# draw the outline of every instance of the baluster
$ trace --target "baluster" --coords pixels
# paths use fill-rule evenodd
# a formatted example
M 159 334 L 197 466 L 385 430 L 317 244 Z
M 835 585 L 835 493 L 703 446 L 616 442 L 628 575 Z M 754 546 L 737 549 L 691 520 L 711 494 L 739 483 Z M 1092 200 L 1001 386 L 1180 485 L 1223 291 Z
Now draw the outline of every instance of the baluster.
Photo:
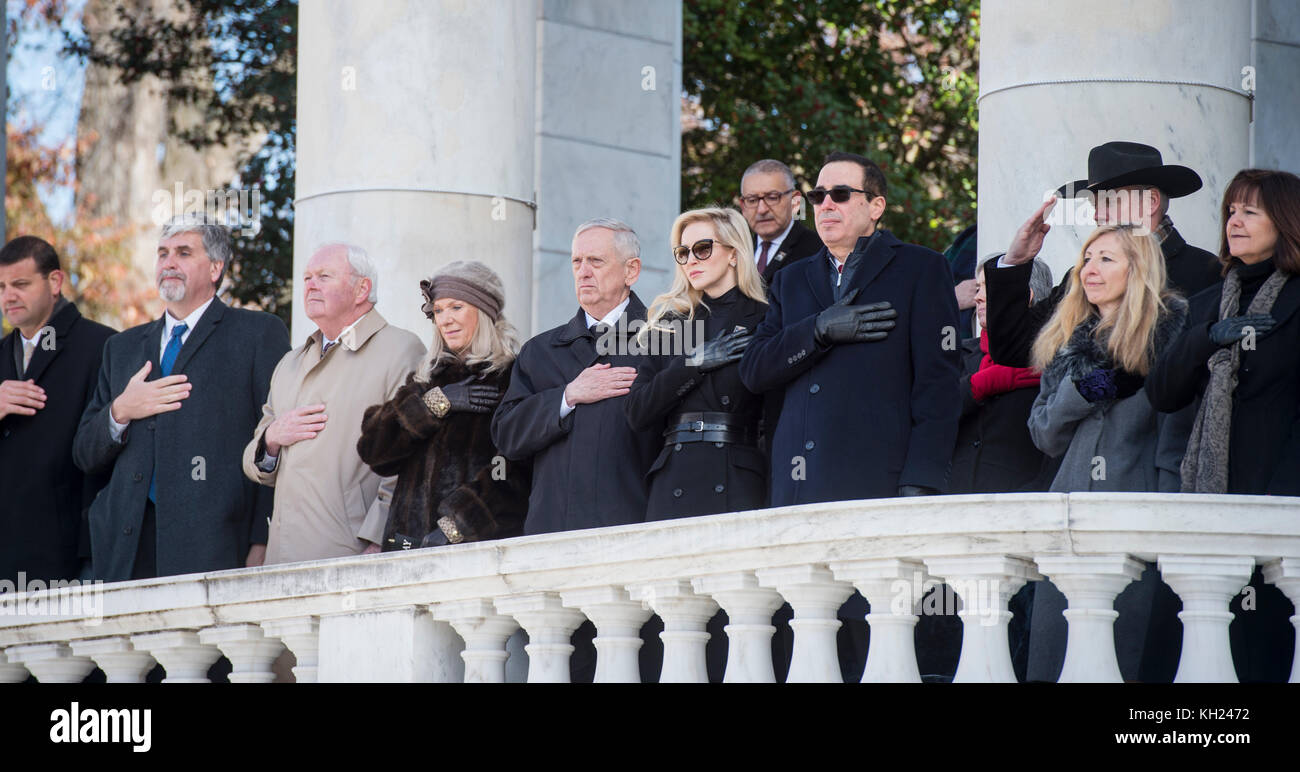
M 832 562 L 830 568 L 836 578 L 852 582 L 869 604 L 869 613 L 865 616 L 871 633 L 862 682 L 920 682 L 914 642 L 914 628 L 920 618 L 915 612 L 925 588 L 926 574 L 925 566 L 917 560 L 884 559 Z
M 216 646 L 231 661 L 232 671 L 228 677 L 231 683 L 273 683 L 275 676 L 272 665 L 286 646 L 275 637 L 268 637 L 259 625 L 244 623 L 206 628 L 199 632 L 200 643 Z
M 683 580 L 670 580 L 627 587 L 631 597 L 645 602 L 664 622 L 664 631 L 660 634 L 664 647 L 660 683 L 704 683 L 708 682 L 705 648 L 710 636 L 706 629 L 707 623 L 718 610 L 718 604 L 711 598 L 695 594 L 690 583 Z
M 1144 569 L 1142 563 L 1126 555 L 1099 555 L 1095 556 L 1036 556 L 1035 560 L 1040 571 L 1048 577 L 1067 599 L 1068 608 L 1062 612 L 1067 621 L 1067 645 L 1064 664 L 1059 679 L 1059 683 L 1100 682 L 1121 683 L 1122 679 L 1115 650 L 1114 623 L 1119 614 L 1114 608 L 1115 597 L 1132 581 L 1140 577 Z
M 73 654 L 90 658 L 105 674 L 107 683 L 143 683 L 157 662 L 149 652 L 136 649 L 125 635 L 102 638 L 71 641 Z
M 440 603 L 430 607 L 435 619 L 449 622 L 466 643 L 461 655 L 465 665 L 464 682 L 469 683 L 506 683 L 506 662 L 509 656 L 506 645 L 512 633 L 519 628 L 519 623 L 512 617 L 500 614 L 490 600 L 474 599 Z
M 196 632 L 188 630 L 172 630 L 132 635 L 129 640 L 135 649 L 149 652 L 167 672 L 162 683 L 210 683 L 207 675 L 209 668 L 221 657 L 221 652 L 214 646 L 202 643 Z
M 319 636 L 319 619 L 315 617 L 299 617 L 297 618 L 279 619 L 262 622 L 261 626 L 267 635 L 280 640 L 294 655 L 296 664 L 292 669 L 296 683 L 317 683 Z
M 80 683 L 94 668 L 94 662 L 87 657 L 75 655 L 66 643 L 51 642 L 8 647 L 6 653 L 9 659 L 21 663 L 40 683 Z
M 710 595 L 728 615 L 729 622 L 724 629 L 728 639 L 728 651 L 723 683 L 775 683 L 771 649 L 771 638 L 776 629 L 771 623 L 772 616 L 782 604 L 782 598 L 776 591 L 760 586 L 753 572 L 735 572 L 698 577 L 692 580 L 692 586 L 698 593 Z
M 1293 656 L 1293 665 L 1289 681 L 1293 683 L 1300 683 L 1300 558 L 1282 558 L 1270 562 L 1263 567 L 1262 573 L 1265 581 L 1275 585 L 1291 600 L 1298 612 L 1289 618 L 1297 632 Z
M 597 635 L 593 642 L 597 652 L 597 659 L 595 683 L 641 683 L 638 655 L 642 644 L 640 629 L 652 614 L 641 601 L 633 601 L 625 590 L 619 587 L 604 586 L 561 592 L 561 599 L 566 606 L 579 608 L 596 627 Z
M 761 585 L 775 588 L 794 611 L 790 625 L 794 633 L 793 649 L 787 683 L 842 683 L 842 676 L 838 661 L 837 632 L 841 625 L 836 612 L 853 591 L 852 584 L 837 581 L 827 568 L 816 565 L 799 565 L 785 567 L 760 569 L 755 573 Z
M 1183 624 L 1182 650 L 1175 683 L 1225 682 L 1234 683 L 1238 681 L 1231 655 L 1229 627 L 1233 617 L 1228 605 L 1232 599 L 1250 580 L 1254 567 L 1254 559 L 1250 557 L 1232 557 L 1161 555 L 1157 561 L 1163 579 L 1181 599 L 1184 608 L 1178 615 Z
M 564 606 L 558 594 L 550 592 L 540 592 L 499 598 L 494 601 L 497 611 L 514 617 L 528 634 L 530 642 L 525 648 L 529 656 L 528 683 L 570 683 L 570 657 L 575 647 L 570 643 L 573 632 L 585 620 L 582 613 Z
M 1008 610 L 1008 601 L 1026 581 L 1042 579 L 1029 560 L 1009 556 L 972 556 L 926 559 L 925 564 L 934 576 L 942 578 L 962 599 L 962 610 L 958 612 L 963 628 L 962 648 L 954 682 L 1016 682 L 1009 649 L 1008 625 L 1012 615 Z

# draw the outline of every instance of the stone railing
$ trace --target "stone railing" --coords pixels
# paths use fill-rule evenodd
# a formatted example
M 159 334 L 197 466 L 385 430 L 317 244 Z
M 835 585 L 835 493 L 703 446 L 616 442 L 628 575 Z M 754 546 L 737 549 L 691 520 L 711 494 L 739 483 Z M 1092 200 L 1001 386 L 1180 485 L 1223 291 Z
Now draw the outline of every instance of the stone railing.
M 1026 581 L 1049 577 L 1068 599 L 1068 647 L 1061 681 L 1120 681 L 1113 639 L 1114 599 L 1148 561 L 1156 561 L 1164 579 L 1182 599 L 1183 643 L 1177 681 L 1235 681 L 1228 631 L 1230 599 L 1246 585 L 1255 565 L 1294 602 L 1300 601 L 1300 500 L 1274 497 L 1137 494 L 1017 494 L 839 502 L 530 537 L 392 554 L 328 560 L 0 596 L 0 681 L 78 682 L 98 665 L 112 682 L 140 681 L 157 662 L 172 682 L 200 681 L 222 653 L 231 660 L 233 682 L 271 681 L 271 664 L 286 646 L 297 658 L 297 681 L 502 681 L 525 666 L 529 682 L 567 682 L 571 633 L 587 618 L 596 625 L 597 682 L 638 681 L 639 629 L 653 612 L 664 622 L 661 681 L 705 681 L 706 623 L 720 606 L 729 615 L 726 681 L 772 682 L 771 617 L 783 600 L 792 604 L 794 643 L 788 681 L 839 681 L 836 611 L 856 586 L 871 604 L 871 639 L 863 681 L 919 681 L 913 634 L 921 589 L 942 579 L 962 597 L 963 640 L 955 681 L 1013 681 L 1007 634 L 1007 600 Z M 528 633 L 526 652 L 511 653 L 507 641 L 519 627 Z

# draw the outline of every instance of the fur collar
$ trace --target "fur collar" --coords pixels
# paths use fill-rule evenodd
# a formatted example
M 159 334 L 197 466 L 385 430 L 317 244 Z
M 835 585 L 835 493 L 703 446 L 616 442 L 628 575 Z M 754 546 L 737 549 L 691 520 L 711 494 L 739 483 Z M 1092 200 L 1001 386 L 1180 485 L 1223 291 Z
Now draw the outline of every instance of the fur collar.
M 1110 368 L 1115 366 L 1103 341 L 1099 341 L 1093 333 L 1100 319 L 1093 315 L 1076 327 L 1069 339 L 1044 370 L 1044 375 L 1062 380 L 1079 378 L 1098 368 Z M 1154 351 L 1157 358 L 1181 330 L 1187 314 L 1187 303 L 1183 298 L 1175 296 L 1166 300 L 1167 310 L 1157 322 L 1154 339 Z

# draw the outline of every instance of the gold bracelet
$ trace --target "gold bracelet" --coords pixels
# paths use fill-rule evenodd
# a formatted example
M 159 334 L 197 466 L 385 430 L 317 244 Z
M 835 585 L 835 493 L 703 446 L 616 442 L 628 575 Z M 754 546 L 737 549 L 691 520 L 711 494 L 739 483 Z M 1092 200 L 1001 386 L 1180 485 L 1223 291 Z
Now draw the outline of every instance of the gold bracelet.
M 437 525 L 447 537 L 449 543 L 454 544 L 460 543 L 464 541 L 464 537 L 450 517 L 444 516 L 437 519 Z
M 451 406 L 450 402 L 440 388 L 434 387 L 423 395 L 423 402 L 436 417 L 441 418 L 445 416 L 449 411 Z

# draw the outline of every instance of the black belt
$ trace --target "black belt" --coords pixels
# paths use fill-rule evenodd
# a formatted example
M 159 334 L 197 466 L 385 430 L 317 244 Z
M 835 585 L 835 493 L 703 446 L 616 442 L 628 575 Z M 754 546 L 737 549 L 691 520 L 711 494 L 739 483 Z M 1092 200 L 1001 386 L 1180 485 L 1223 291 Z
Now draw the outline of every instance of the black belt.
M 755 427 L 747 423 L 739 421 L 731 413 L 707 412 L 690 412 L 680 414 L 671 419 L 668 428 L 664 430 L 665 445 L 696 442 L 708 442 L 750 445 L 755 445 L 757 440 Z

